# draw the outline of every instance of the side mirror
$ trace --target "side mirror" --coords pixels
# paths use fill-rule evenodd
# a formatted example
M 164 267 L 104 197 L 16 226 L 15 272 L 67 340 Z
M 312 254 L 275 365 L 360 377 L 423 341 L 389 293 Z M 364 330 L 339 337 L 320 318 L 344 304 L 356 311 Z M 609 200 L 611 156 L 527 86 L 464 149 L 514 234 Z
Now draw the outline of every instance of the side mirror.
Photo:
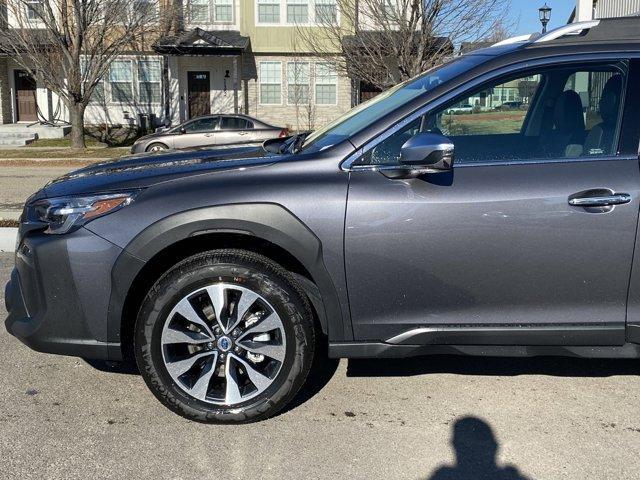
M 436 173 L 448 171 L 452 169 L 454 160 L 454 146 L 450 139 L 442 135 L 433 133 L 418 133 L 405 142 L 401 148 L 399 170 L 404 172 L 403 178 L 412 178 L 427 173 Z
M 186 134 L 186 132 L 187 132 L 185 127 L 181 127 L 179 131 L 180 131 L 181 134 Z

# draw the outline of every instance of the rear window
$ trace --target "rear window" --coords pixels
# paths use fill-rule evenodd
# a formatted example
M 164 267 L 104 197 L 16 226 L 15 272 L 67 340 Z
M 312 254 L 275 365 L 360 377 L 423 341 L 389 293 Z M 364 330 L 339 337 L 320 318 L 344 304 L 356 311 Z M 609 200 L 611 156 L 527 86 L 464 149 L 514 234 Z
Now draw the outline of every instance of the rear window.
M 236 117 L 223 117 L 221 123 L 220 128 L 223 130 L 246 129 L 253 128 L 253 123 L 245 119 Z

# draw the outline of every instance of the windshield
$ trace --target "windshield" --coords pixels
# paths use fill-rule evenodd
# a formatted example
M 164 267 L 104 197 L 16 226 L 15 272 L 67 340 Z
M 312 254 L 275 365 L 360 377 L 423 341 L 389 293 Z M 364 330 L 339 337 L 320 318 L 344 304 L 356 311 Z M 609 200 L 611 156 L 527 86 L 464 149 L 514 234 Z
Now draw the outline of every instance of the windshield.
M 353 108 L 342 116 L 308 136 L 305 141 L 302 150 L 307 150 L 319 151 L 336 144 L 354 135 L 377 119 L 417 97 L 451 79 L 485 60 L 482 56 L 463 56 L 441 66 L 427 71 L 412 79 L 406 81 Z

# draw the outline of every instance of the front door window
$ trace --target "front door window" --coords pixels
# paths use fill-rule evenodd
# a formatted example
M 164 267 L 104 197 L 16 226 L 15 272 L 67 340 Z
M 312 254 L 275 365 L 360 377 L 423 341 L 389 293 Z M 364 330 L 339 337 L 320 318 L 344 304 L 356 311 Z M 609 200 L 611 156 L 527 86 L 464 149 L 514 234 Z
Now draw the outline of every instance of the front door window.
M 456 164 L 496 162 L 514 162 L 536 159 L 584 158 L 616 155 L 622 100 L 626 78 L 626 67 L 621 64 L 582 64 L 569 67 L 548 67 L 495 81 L 477 90 L 470 92 L 398 129 L 366 151 L 356 164 L 398 164 L 401 147 L 411 136 L 424 131 L 445 135 L 454 142 Z
M 218 117 L 207 117 L 203 118 L 200 118 L 188 123 L 184 126 L 184 130 L 188 133 L 194 133 L 206 131 L 212 131 L 216 129 L 218 122 Z
M 456 151 L 456 163 L 464 163 L 515 161 L 531 159 L 556 159 L 614 155 L 616 150 L 618 127 L 622 109 L 622 96 L 625 79 L 624 65 L 577 65 L 573 67 L 551 68 L 498 82 L 473 93 L 429 115 L 426 122 L 426 129 L 447 136 L 453 140 Z

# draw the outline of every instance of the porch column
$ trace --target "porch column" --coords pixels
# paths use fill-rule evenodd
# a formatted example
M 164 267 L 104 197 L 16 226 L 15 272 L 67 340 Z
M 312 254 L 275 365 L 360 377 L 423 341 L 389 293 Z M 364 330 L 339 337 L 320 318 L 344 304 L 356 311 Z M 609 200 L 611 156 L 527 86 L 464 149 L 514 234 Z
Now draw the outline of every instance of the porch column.
M 583 21 L 591 20 L 593 17 L 593 0 L 577 0 L 576 5 L 576 12 L 574 21 L 578 22 Z
M 234 97 L 234 113 L 239 113 L 238 90 L 238 56 L 233 56 L 233 87 L 234 93 L 233 91 Z
M 48 88 L 46 88 L 47 104 L 47 120 L 50 124 L 54 124 L 55 121 L 53 109 L 53 100 L 52 91 Z
M 170 96 L 169 71 L 168 60 L 168 56 L 163 54 L 162 69 L 162 87 L 163 91 L 162 94 L 164 102 L 164 118 L 160 121 L 166 122 L 167 120 L 171 121 L 171 116 L 170 105 L 171 101 Z

